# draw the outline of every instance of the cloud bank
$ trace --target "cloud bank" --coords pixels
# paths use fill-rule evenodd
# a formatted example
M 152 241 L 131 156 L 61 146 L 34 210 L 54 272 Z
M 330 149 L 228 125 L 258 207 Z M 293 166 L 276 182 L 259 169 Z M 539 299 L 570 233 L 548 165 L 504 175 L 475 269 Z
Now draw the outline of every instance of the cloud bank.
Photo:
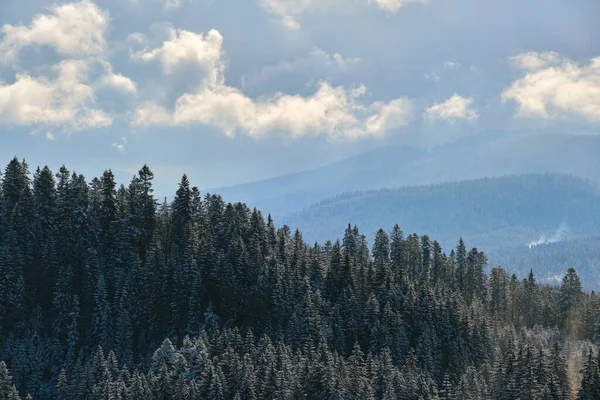
M 386 102 L 367 102 L 368 92 L 364 86 L 335 86 L 325 81 L 319 81 L 312 95 L 276 93 L 255 99 L 248 96 L 241 90 L 225 83 L 225 62 L 223 54 L 223 37 L 217 29 L 204 34 L 176 28 L 169 24 L 161 24 L 165 38 L 158 42 L 140 33 L 130 34 L 128 43 L 138 50 L 130 49 L 130 61 L 143 65 L 158 64 L 164 76 L 185 76 L 189 68 L 202 73 L 199 82 L 189 83 L 173 104 L 163 104 L 138 91 L 139 84 L 129 77 L 115 71 L 111 62 L 107 34 L 111 15 L 89 0 L 53 5 L 44 13 L 35 15 L 28 25 L 3 25 L 0 48 L 6 55 L 2 60 L 16 71 L 12 83 L 0 82 L 0 123 L 16 125 L 47 125 L 67 131 L 91 129 L 111 126 L 115 118 L 127 116 L 127 111 L 114 115 L 103 110 L 99 89 L 109 89 L 121 95 L 138 97 L 130 123 L 138 127 L 204 125 L 216 127 L 227 135 L 244 134 L 255 137 L 277 134 L 291 136 L 322 135 L 331 139 L 382 136 L 407 124 L 412 116 L 412 102 L 404 97 Z M 265 73 L 276 74 L 316 63 L 325 69 L 345 70 L 360 61 L 356 58 L 347 58 L 315 48 L 306 59 L 290 63 L 281 63 Z M 59 60 L 54 64 L 34 66 L 27 70 L 19 67 L 21 53 L 28 47 L 50 49 Z M 300 13 L 317 3 L 307 2 L 273 5 L 274 9 Z
M 250 98 L 237 88 L 226 85 L 222 55 L 223 38 L 215 29 L 206 35 L 177 29 L 159 47 L 132 54 L 134 59 L 146 62 L 160 62 L 166 75 L 174 72 L 181 64 L 192 62 L 205 72 L 205 77 L 196 89 L 179 97 L 171 109 L 153 102 L 147 102 L 136 110 L 133 124 L 139 126 L 161 125 L 166 126 L 177 126 L 200 124 L 217 127 L 230 137 L 240 132 L 253 137 L 262 137 L 270 133 L 284 133 L 293 137 L 312 135 L 324 135 L 331 139 L 348 138 L 353 139 L 371 136 L 381 136 L 408 123 L 412 113 L 412 102 L 402 97 L 388 102 L 365 103 L 367 90 L 363 85 L 353 88 L 335 87 L 324 81 L 319 82 L 316 92 L 309 96 L 292 95 L 280 93 L 257 99 Z M 337 54 L 328 60 L 342 65 L 348 62 Z M 320 52 L 317 57 L 326 57 Z
M 522 118 L 538 118 L 547 119 L 571 116 L 579 116 L 593 122 L 600 122 L 600 57 L 591 59 L 588 64 L 581 64 L 560 56 L 555 52 L 539 53 L 530 52 L 512 58 L 516 65 L 524 71 L 526 75 L 514 81 L 501 95 L 503 102 L 514 101 L 518 107 L 516 116 Z
M 227 61 L 223 48 L 225 41 L 222 31 L 214 29 L 201 32 L 176 27 L 168 23 L 153 25 L 152 34 L 132 33 L 127 40 L 117 45 L 108 38 L 113 30 L 110 13 L 90 0 L 81 1 L 54 4 L 24 23 L 7 23 L 0 27 L 1 66 L 4 80 L 0 80 L 0 124 L 32 127 L 36 130 L 52 132 L 53 139 L 60 133 L 111 127 L 116 120 L 134 126 L 139 130 L 154 127 L 210 126 L 230 137 L 241 135 L 259 138 L 275 135 L 286 137 L 322 136 L 332 140 L 380 137 L 399 131 L 414 120 L 413 100 L 397 94 L 380 101 L 361 82 L 353 83 L 348 77 L 370 62 L 357 57 L 347 57 L 315 47 L 307 55 L 263 67 L 257 73 L 243 74 L 239 88 L 226 79 Z M 600 57 L 582 61 L 574 61 L 554 51 L 526 52 L 510 57 L 509 61 L 518 75 L 500 93 L 501 101 L 517 105 L 516 117 L 543 119 L 578 117 L 593 123 L 600 122 Z M 456 94 L 421 111 L 426 122 L 476 121 L 479 117 L 474 98 Z M 297 23 L 304 14 L 323 11 L 347 5 L 344 0 L 263 0 L 260 5 L 276 16 Z M 420 0 L 359 0 L 362 5 L 375 7 L 392 14 L 410 3 L 426 3 Z M 312 90 L 290 88 L 286 83 L 289 77 L 310 82 Z M 119 69 L 128 63 L 140 71 L 136 81 Z M 446 70 L 461 71 L 459 60 L 440 62 Z M 260 89 L 267 86 L 287 87 L 287 93 L 276 89 L 266 92 Z M 439 83 L 441 77 L 433 71 L 424 78 Z M 259 92 L 262 96 L 251 96 L 248 92 Z M 118 63 L 116 57 L 129 56 Z M 127 102 L 124 107 L 118 107 L 119 101 Z M 425 100 L 416 96 L 414 102 Z
M 135 85 L 131 79 L 113 72 L 112 65 L 104 59 L 107 45 L 105 37 L 110 15 L 88 0 L 83 1 L 52 6 L 48 8 L 48 14 L 36 14 L 29 25 L 15 25 L 5 24 L 1 29 L 0 51 L 3 55 L 2 60 L 16 71 L 14 80 L 11 84 L 0 81 L 0 123 L 16 125 L 38 125 L 43 124 L 61 127 L 67 130 L 78 130 L 110 126 L 114 119 L 97 106 L 95 89 L 102 86 L 119 89 L 129 93 L 135 93 Z M 39 65 L 26 72 L 20 69 L 20 53 L 29 47 L 51 49 L 61 60 L 53 65 Z

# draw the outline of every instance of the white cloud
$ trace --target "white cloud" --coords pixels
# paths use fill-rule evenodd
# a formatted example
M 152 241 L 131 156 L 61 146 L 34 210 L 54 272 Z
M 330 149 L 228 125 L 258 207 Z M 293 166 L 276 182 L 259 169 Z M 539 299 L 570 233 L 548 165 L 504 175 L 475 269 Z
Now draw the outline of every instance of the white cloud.
M 269 12 L 281 19 L 284 25 L 289 29 L 295 30 L 300 28 L 299 18 L 304 14 L 312 12 L 321 12 L 336 7 L 347 7 L 349 2 L 346 0 L 260 0 L 260 5 Z M 410 3 L 427 3 L 429 0 L 359 0 L 365 4 L 373 5 L 386 12 L 393 13 Z
M 456 62 L 446 61 L 444 63 L 444 67 L 448 69 L 454 69 L 460 67 L 461 64 Z
M 514 59 L 528 59 L 522 66 L 527 70 L 525 76 L 513 82 L 511 86 L 502 93 L 501 97 L 504 102 L 511 100 L 518 104 L 517 117 L 534 117 L 549 118 L 570 115 L 579 115 L 596 122 L 600 122 L 600 57 L 591 59 L 588 65 L 582 65 L 567 59 L 561 58 L 554 53 L 549 57 L 546 52 L 541 54 L 529 53 L 524 57 L 518 56 Z
M 150 104 L 137 109 L 133 125 L 187 125 L 196 123 L 218 127 L 229 136 L 233 136 L 236 132 L 240 131 L 254 137 L 261 137 L 271 132 L 286 132 L 295 137 L 321 134 L 333 139 L 340 138 L 356 138 L 368 136 L 380 136 L 391 130 L 399 128 L 407 124 L 412 113 L 411 101 L 404 99 L 398 99 L 388 103 L 374 103 L 370 105 L 363 105 L 359 100 L 365 93 L 365 87 L 349 90 L 322 82 L 316 93 L 308 97 L 278 94 L 270 98 L 255 100 L 249 98 L 235 88 L 224 86 L 213 88 L 206 88 L 196 93 L 185 94 L 178 99 L 172 113 L 161 107 Z
M 122 137 L 120 142 L 116 142 L 111 145 L 113 147 L 120 153 L 124 153 L 126 145 L 127 145 L 127 139 L 124 137 Z
M 94 108 L 94 90 L 86 83 L 89 66 L 85 61 L 68 59 L 52 67 L 55 78 L 50 78 L 43 76 L 36 77 L 26 73 L 17 75 L 15 83 L 9 84 L 0 83 L 0 123 L 23 125 L 45 124 L 67 126 L 75 130 L 107 126 L 112 123 L 112 119 L 102 111 Z
M 56 139 L 54 135 L 51 131 L 47 131 L 45 135 L 45 136 L 47 139 L 48 140 L 54 142 L 56 141 Z
M 66 56 L 79 56 L 100 54 L 104 51 L 106 44 L 104 36 L 108 22 L 108 13 L 101 10 L 92 2 L 88 0 L 52 6 L 48 8 L 49 14 L 39 14 L 34 16 L 30 26 L 5 24 L 0 30 L 4 35 L 0 43 L 0 51 L 3 55 L 4 62 L 17 59 L 20 50 L 28 46 L 41 45 L 52 47 L 60 54 Z
M 126 39 L 126 42 L 133 44 L 143 44 L 147 41 L 147 37 L 143 34 L 139 32 L 134 32 L 136 33 L 129 34 Z
M 160 62 L 166 74 L 171 74 L 177 71 L 177 67 L 186 63 L 192 63 L 196 64 L 204 69 L 208 75 L 208 80 L 213 84 L 219 84 L 217 80 L 221 78 L 224 66 L 221 61 L 221 55 L 223 38 L 219 32 L 215 30 L 210 30 L 206 36 L 185 30 L 180 29 L 176 29 L 171 26 L 167 28 L 169 39 L 164 41 L 161 46 L 152 50 L 146 50 L 138 52 L 132 54 L 132 58 L 147 62 L 152 61 L 156 61 Z M 129 36 L 139 38 L 143 36 L 137 35 Z
M 389 103 L 378 102 L 368 105 L 361 101 L 367 92 L 365 87 L 349 90 L 340 86 L 336 87 L 321 81 L 317 90 L 312 96 L 288 95 L 280 93 L 273 96 L 257 99 L 250 98 L 238 89 L 225 85 L 221 48 L 222 38 L 218 31 L 212 31 L 206 36 L 180 30 L 158 48 L 140 53 L 138 58 L 148 61 L 154 60 L 163 64 L 165 74 L 169 74 L 178 63 L 187 60 L 192 60 L 207 69 L 208 74 L 197 90 L 180 96 L 171 110 L 151 102 L 145 104 L 136 110 L 132 124 L 140 126 L 163 125 L 182 125 L 199 124 L 215 126 L 230 136 L 240 132 L 255 137 L 260 137 L 272 132 L 287 133 L 295 137 L 306 135 L 324 135 L 330 138 L 354 138 L 366 136 L 378 136 L 407 124 L 412 110 L 410 101 L 406 99 L 396 99 Z M 329 57 L 331 62 L 344 63 L 342 57 Z
M 108 73 L 102 79 L 102 84 L 128 93 L 134 94 L 138 91 L 136 85 L 131 79 L 120 74 Z
M 469 106 L 475 101 L 471 98 L 465 98 L 455 93 L 454 95 L 444 102 L 435 104 L 425 110 L 424 117 L 431 122 L 438 120 L 442 120 L 452 122 L 465 119 L 468 120 L 474 120 L 478 118 L 476 111 L 470 109 Z
M 553 65 L 559 64 L 561 60 L 558 53 L 554 52 L 528 52 L 509 58 L 513 63 L 520 68 L 533 71 L 540 69 Z
M 409 100 L 404 98 L 394 100 L 388 103 L 376 102 L 370 108 L 375 111 L 366 121 L 366 130 L 371 133 L 378 134 L 406 125 L 412 117 L 413 109 L 412 102 Z
M 173 119 L 168 110 L 158 105 L 151 102 L 147 102 L 138 107 L 135 111 L 135 116 L 133 122 L 134 125 L 142 125 L 146 126 L 159 125 L 168 125 L 173 123 Z

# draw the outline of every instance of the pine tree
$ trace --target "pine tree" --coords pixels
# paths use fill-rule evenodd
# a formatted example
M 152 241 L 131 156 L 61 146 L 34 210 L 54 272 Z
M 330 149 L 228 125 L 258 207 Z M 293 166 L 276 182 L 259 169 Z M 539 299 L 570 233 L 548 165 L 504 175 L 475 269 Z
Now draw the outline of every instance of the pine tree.
M 21 400 L 21 398 L 15 386 L 13 385 L 11 388 L 9 393 L 7 397 L 7 400 Z
M 68 390 L 68 384 L 66 372 L 64 368 L 62 368 L 57 380 L 56 385 L 56 391 L 60 399 L 65 399 L 67 398 Z
M 600 398 L 600 373 L 597 361 L 591 349 L 590 348 L 582 373 L 581 386 L 577 395 L 577 400 L 591 400 Z
M 508 275 L 503 267 L 496 267 L 491 270 L 488 286 L 488 306 L 493 317 L 500 321 L 505 321 L 508 316 L 508 311 L 509 297 L 508 288 L 509 280 Z
M 53 172 L 47 166 L 42 169 L 38 169 L 34 178 L 33 192 L 35 207 L 35 219 L 34 234 L 35 240 L 32 267 L 26 274 L 25 278 L 30 284 L 35 294 L 29 299 L 44 309 L 50 304 L 52 295 L 52 286 L 47 284 L 52 278 L 53 271 L 57 269 L 57 199 L 57 195 Z
M 539 317 L 540 299 L 539 290 L 532 269 L 527 278 L 523 280 L 522 304 L 521 307 L 523 311 L 523 322 L 526 327 L 532 328 L 536 323 Z
M 396 281 L 402 284 L 406 276 L 406 264 L 404 246 L 404 240 L 403 233 L 398 224 L 396 224 L 393 229 L 391 234 L 390 251 L 390 255 L 392 267 L 394 272 L 396 276 Z
M 562 399 L 568 399 L 570 391 L 569 383 L 570 383 L 567 370 L 567 363 L 561 353 L 562 351 L 559 343 L 555 341 L 552 345 L 548 360 L 549 378 L 553 380 L 552 382 L 551 392 L 555 398 Z
M 456 277 L 459 290 L 460 290 L 464 293 L 466 289 L 468 284 L 467 267 L 467 253 L 465 244 L 462 238 L 460 238 L 456 250 Z
M 533 400 L 539 398 L 540 394 L 539 385 L 537 379 L 537 368 L 534 349 L 529 344 L 526 348 L 520 363 L 519 369 L 521 392 L 520 398 L 524 400 Z
M 130 384 L 126 391 L 126 398 L 132 400 L 143 400 L 149 398 L 150 394 L 147 383 L 143 375 L 136 370 L 133 374 Z
M 445 256 L 442 251 L 442 248 L 438 241 L 434 241 L 432 251 L 431 277 L 433 283 L 436 284 L 441 281 L 445 281 L 446 278 L 445 273 L 445 265 L 446 263 Z
M 14 157 L 6 167 L 2 183 L 3 212 L 7 221 L 9 221 L 14 209 L 23 195 L 29 188 L 30 181 L 28 176 L 29 172 L 28 166 L 25 160 L 19 161 L 17 157 Z
M 390 242 L 387 234 L 382 228 L 376 234 L 372 252 L 375 271 L 376 273 L 376 286 L 382 285 L 389 286 L 392 280 L 392 272 L 389 265 L 390 263 Z
M 0 399 L 7 399 L 11 393 L 13 384 L 12 377 L 9 372 L 5 362 L 0 360 Z
M 567 328 L 572 336 L 576 338 L 579 338 L 581 334 L 580 330 L 581 320 L 581 313 L 571 312 L 580 305 L 582 298 L 581 282 L 576 272 L 573 268 L 569 268 L 563 279 L 560 290 L 560 306 L 562 317 L 563 326 Z
M 454 388 L 450 380 L 450 376 L 446 373 L 444 377 L 444 379 L 440 387 L 439 392 L 440 400 L 456 400 L 458 397 Z

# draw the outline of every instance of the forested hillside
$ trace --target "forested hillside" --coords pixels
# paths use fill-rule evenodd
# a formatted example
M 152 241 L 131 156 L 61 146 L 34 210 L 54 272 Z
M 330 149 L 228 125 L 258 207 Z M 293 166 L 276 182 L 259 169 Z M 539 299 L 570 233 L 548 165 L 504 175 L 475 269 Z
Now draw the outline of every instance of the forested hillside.
M 152 193 L 152 171 L 145 165 L 126 187 L 117 185 L 110 169 L 91 181 L 63 167 L 55 174 L 46 167 L 29 174 L 27 163 L 14 158 L 2 174 L 0 213 L 0 364 L 0 399 L 246 399 L 583 399 L 600 399 L 600 367 L 595 344 L 600 338 L 600 296 L 583 292 L 576 270 L 568 269 L 559 289 L 538 285 L 532 273 L 522 281 L 498 267 L 486 275 L 487 254 L 461 241 L 447 254 L 430 236 L 404 233 L 389 216 L 384 226 L 392 231 L 377 230 L 372 247 L 357 227 L 348 226 L 341 241 L 313 244 L 285 225 L 278 229 L 272 219 L 242 204 L 226 204 L 219 195 L 203 195 L 183 176 L 173 201 L 158 205 Z M 474 222 L 462 221 L 467 228 Z
M 507 266 L 508 271 L 524 277 L 533 267 L 540 281 L 556 284 L 560 282 L 563 273 L 571 267 L 576 269 L 581 278 L 584 288 L 598 291 L 600 287 L 600 236 L 593 236 L 579 239 L 575 239 L 542 244 L 530 247 L 522 246 L 493 251 L 489 253 L 490 264 Z
M 284 217 L 285 222 L 306 232 L 307 239 L 320 241 L 342 236 L 340 227 L 350 223 L 359 225 L 370 234 L 391 221 L 400 221 L 403 227 L 410 231 L 427 232 L 438 239 L 443 245 L 448 246 L 461 236 L 478 246 L 487 249 L 524 246 L 544 236 L 550 236 L 562 226 L 564 236 L 575 237 L 600 234 L 600 191 L 595 184 L 568 176 L 545 174 L 539 175 L 509 176 L 413 187 L 408 187 L 344 194 L 311 206 L 300 212 Z
M 600 193 L 597 184 L 569 176 L 546 174 L 521 175 L 412 187 L 343 194 L 311 206 L 302 211 L 282 218 L 284 222 L 300 229 L 308 241 L 340 238 L 343 234 L 341 227 L 348 223 L 356 224 L 364 229 L 370 243 L 378 227 L 389 225 L 390 221 L 399 221 L 407 231 L 427 232 L 446 248 L 452 246 L 459 235 L 473 245 L 488 250 L 492 265 L 501 265 L 524 278 L 531 268 L 545 282 L 557 284 L 568 267 L 576 268 L 588 290 L 597 290 L 600 286 L 600 223 Z

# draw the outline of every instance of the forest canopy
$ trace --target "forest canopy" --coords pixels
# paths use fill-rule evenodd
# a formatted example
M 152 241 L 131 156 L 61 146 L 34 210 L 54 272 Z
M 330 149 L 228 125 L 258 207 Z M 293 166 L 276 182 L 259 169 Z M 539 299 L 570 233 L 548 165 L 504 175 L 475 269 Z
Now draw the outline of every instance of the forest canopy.
M 377 230 L 372 247 L 356 226 L 347 225 L 342 241 L 306 244 L 301 232 L 286 225 L 278 228 L 271 217 L 240 203 L 227 203 L 218 195 L 202 193 L 183 176 L 173 200 L 159 203 L 153 194 L 151 169 L 144 165 L 127 186 L 118 185 L 110 169 L 90 181 L 63 166 L 55 173 L 45 166 L 31 174 L 27 162 L 15 158 L 5 167 L 0 186 L 0 372 L 0 399 L 387 399 L 600 399 L 600 369 L 594 344 L 600 340 L 600 299 L 596 293 L 583 293 L 577 271 L 568 268 L 559 288 L 537 284 L 533 271 L 522 280 L 496 265 L 486 275 L 487 257 L 483 251 L 468 247 L 461 238 L 449 254 L 429 235 L 404 233 L 399 225 Z

